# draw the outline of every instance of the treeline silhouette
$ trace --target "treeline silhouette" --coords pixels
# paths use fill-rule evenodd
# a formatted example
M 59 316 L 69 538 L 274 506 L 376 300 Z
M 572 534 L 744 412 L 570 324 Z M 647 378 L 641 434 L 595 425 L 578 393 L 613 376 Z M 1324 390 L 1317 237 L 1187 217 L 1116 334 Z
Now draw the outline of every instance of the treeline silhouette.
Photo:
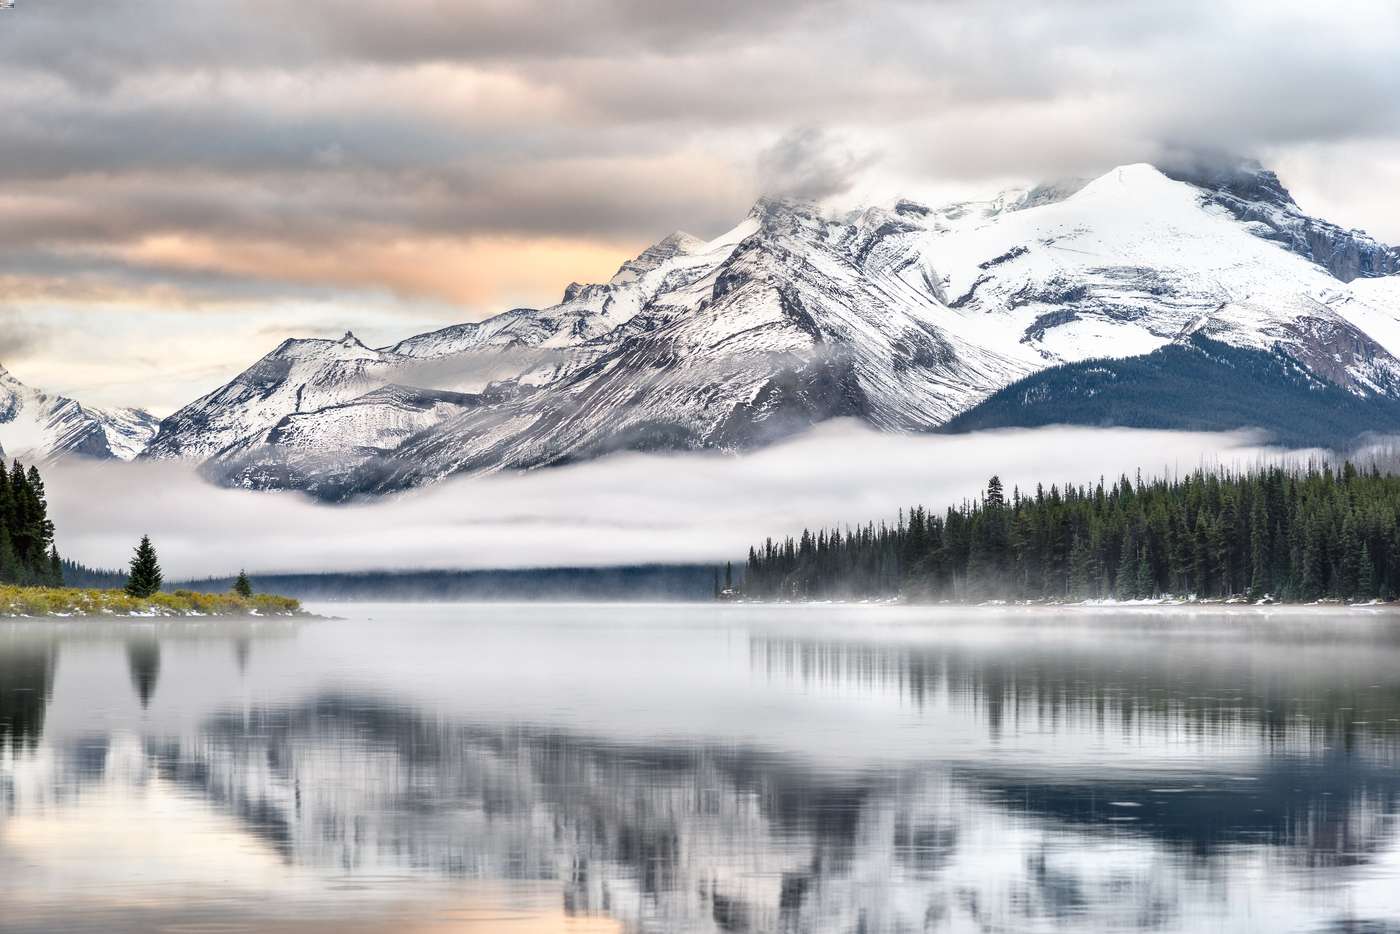
M 938 515 L 920 505 L 900 515 L 897 523 L 825 529 L 750 549 L 743 587 L 746 596 L 764 599 L 886 598 L 957 601 L 994 599 L 1067 600 L 1176 596 L 1275 598 L 1294 601 L 1394 599 L 1400 591 L 1400 477 L 1372 468 L 1362 472 L 1349 462 L 1336 469 L 1329 465 L 1244 471 L 1203 470 L 1178 478 L 1059 487 L 1007 494 L 995 476 L 981 497 Z
M 62 563 L 54 544 L 54 525 L 48 517 L 44 484 L 37 469 L 31 465 L 27 470 L 16 459 L 7 473 L 0 460 L 0 584 L 63 586 Z
M 93 568 L 63 557 L 61 561 L 64 582 L 66 586 L 81 588 L 106 589 L 120 589 L 125 586 L 128 576 L 127 571 Z
M 704 564 L 682 565 L 647 565 L 465 570 L 384 571 L 298 574 L 258 574 L 259 585 L 272 591 L 305 600 L 332 601 L 516 601 L 606 600 L 611 601 L 698 601 L 712 598 L 714 567 Z M 228 591 L 235 581 L 231 577 L 181 581 L 178 586 L 199 592 L 220 593 Z M 106 572 L 84 569 L 96 579 Z

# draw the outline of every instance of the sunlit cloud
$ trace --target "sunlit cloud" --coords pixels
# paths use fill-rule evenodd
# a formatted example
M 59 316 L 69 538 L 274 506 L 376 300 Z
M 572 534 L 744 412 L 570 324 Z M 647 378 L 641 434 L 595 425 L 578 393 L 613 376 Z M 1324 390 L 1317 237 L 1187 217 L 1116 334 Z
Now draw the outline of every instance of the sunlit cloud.
M 604 278 L 631 254 L 678 228 L 706 237 L 730 227 L 765 189 L 827 199 L 839 205 L 905 196 L 932 201 L 1157 158 L 1176 149 L 1210 146 L 1268 159 L 1307 210 L 1400 242 L 1400 176 L 1392 156 L 1400 136 L 1400 9 L 1386 0 L 1360 0 L 1343 16 L 1315 4 L 1253 0 L 1052 4 L 819 0 L 694 5 L 623 0 L 368 4 L 326 0 L 187 0 L 153 15 L 139 0 L 47 0 L 15 7 L 0 24 L 0 219 L 0 308 L 32 313 L 40 305 L 151 307 L 196 314 L 223 301 L 286 308 L 318 288 L 352 309 L 441 325 L 555 301 L 568 281 Z M 247 349 L 264 315 L 222 333 L 225 379 L 251 362 Z M 71 384 L 63 368 L 42 367 L 41 380 Z M 0 347 L 0 363 L 26 351 Z

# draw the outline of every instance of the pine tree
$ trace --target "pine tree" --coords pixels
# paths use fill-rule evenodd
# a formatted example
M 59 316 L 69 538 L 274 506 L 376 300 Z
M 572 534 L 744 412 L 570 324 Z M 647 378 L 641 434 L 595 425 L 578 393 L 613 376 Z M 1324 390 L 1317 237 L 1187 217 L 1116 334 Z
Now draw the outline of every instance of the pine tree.
M 1156 596 L 1156 586 L 1146 546 L 1139 549 L 1136 583 L 1136 591 L 1139 598 L 1148 598 Z
M 252 584 L 245 570 L 240 570 L 232 589 L 235 594 L 246 599 L 252 597 L 254 592 Z
M 49 559 L 49 585 L 53 587 L 64 587 L 64 579 L 63 564 L 56 546 L 52 546 L 50 550 Z
M 1093 564 L 1092 549 L 1084 536 L 1076 535 L 1072 541 L 1070 557 L 1070 565 L 1069 596 L 1073 599 L 1087 599 L 1095 595 L 1096 572 Z
M 1340 579 L 1338 583 L 1339 597 L 1350 598 L 1357 594 L 1364 545 L 1362 543 L 1349 513 L 1343 523 L 1341 538 L 1339 543 L 1340 555 Z M 1346 466 L 1352 470 L 1352 479 L 1354 479 L 1354 468 L 1349 462 Z
M 1325 546 L 1320 521 L 1315 515 L 1306 520 L 1302 530 L 1302 540 L 1299 596 L 1304 600 L 1316 600 L 1324 596 L 1326 579 Z
M 1133 599 L 1137 595 L 1136 591 L 1137 575 L 1137 563 L 1134 551 L 1129 540 L 1125 536 L 1121 549 L 1121 556 L 1115 579 L 1115 593 L 1117 598 L 1121 600 Z
M 13 547 L 9 531 L 5 524 L 0 523 L 0 583 L 17 583 L 20 578 L 18 559 Z
M 163 579 L 156 552 L 148 536 L 143 535 L 131 561 L 128 581 L 124 591 L 131 596 L 144 599 L 152 596 L 159 591 Z
M 1250 511 L 1250 550 L 1251 560 L 1250 597 L 1255 600 L 1261 599 L 1273 589 L 1268 531 L 1269 520 L 1265 500 L 1262 495 L 1256 495 Z
M 51 559 L 55 526 L 48 517 L 44 485 L 36 467 L 25 468 L 18 460 L 7 469 L 0 465 L 0 582 L 24 585 L 52 585 L 55 580 Z
M 1377 587 L 1374 574 L 1374 565 L 1368 548 L 1363 544 L 1361 548 L 1361 559 L 1355 596 L 1359 600 L 1369 600 L 1375 598 L 1377 594 Z

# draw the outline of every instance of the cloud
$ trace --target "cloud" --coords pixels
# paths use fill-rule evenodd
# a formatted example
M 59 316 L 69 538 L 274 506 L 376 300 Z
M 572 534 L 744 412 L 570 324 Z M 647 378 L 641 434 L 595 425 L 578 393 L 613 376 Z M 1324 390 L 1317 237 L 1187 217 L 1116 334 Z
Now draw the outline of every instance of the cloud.
M 1171 148 L 1218 148 L 1265 158 L 1306 209 L 1400 242 L 1400 179 L 1392 157 L 1400 137 L 1400 8 L 1388 0 L 1356 0 L 1344 14 L 1303 0 L 1068 1 L 1034 6 L 1005 0 L 785 0 L 699 4 L 650 0 L 479 0 L 377 4 L 339 0 L 180 0 L 154 14 L 142 0 L 39 0 L 11 9 L 0 23 L 0 256 L 16 288 L 0 288 L 0 306 L 105 300 L 115 289 L 201 309 L 222 299 L 279 301 L 312 289 L 401 296 L 412 315 L 434 301 L 443 324 L 482 318 L 506 305 L 553 302 L 568 281 L 589 279 L 677 228 L 712 236 L 732 225 L 762 192 L 826 199 L 928 197 L 933 191 L 1096 174 L 1118 163 L 1157 159 Z
M 991 474 L 1029 491 L 1038 483 L 1088 483 L 1125 473 L 1186 472 L 1204 464 L 1250 465 L 1283 455 L 1245 434 L 1201 434 L 1109 429 L 1047 429 L 1002 431 L 960 436 L 905 436 L 877 433 L 850 423 L 830 423 L 794 441 L 740 457 L 716 454 L 624 455 L 570 467 L 454 480 L 401 496 L 353 506 L 326 506 L 296 494 L 273 494 L 209 487 L 184 465 L 168 463 L 102 464 L 65 463 L 50 467 L 46 480 L 60 547 L 67 556 L 104 568 L 124 564 L 135 539 L 147 532 L 159 546 L 168 577 L 219 575 L 246 566 L 250 572 L 595 565 L 741 559 L 751 544 L 825 524 L 894 521 L 898 510 L 919 502 L 941 508 L 978 494 Z
M 33 351 L 48 344 L 54 337 L 51 330 L 34 321 L 13 313 L 0 310 L 0 365 L 24 358 Z
M 807 200 L 819 200 L 845 193 L 854 185 L 857 175 L 874 161 L 874 156 L 857 156 L 844 143 L 821 128 L 806 127 L 790 131 L 758 155 L 758 170 L 761 187 L 768 194 Z

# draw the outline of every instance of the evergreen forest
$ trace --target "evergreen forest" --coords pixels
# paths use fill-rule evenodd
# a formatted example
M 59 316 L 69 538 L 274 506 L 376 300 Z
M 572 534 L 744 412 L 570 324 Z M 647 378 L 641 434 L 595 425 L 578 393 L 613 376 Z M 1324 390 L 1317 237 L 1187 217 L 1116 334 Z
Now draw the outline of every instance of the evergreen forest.
M 1149 481 L 1122 477 L 1116 482 L 1007 492 L 994 476 L 980 497 L 939 514 L 920 505 L 900 514 L 897 522 L 803 532 L 800 537 L 767 541 L 750 549 L 742 587 L 746 597 L 760 599 L 905 599 L 934 601 L 1138 599 L 1164 597 L 1279 599 L 1289 601 L 1394 599 L 1400 592 L 1400 476 L 1347 463 L 1335 468 L 1331 464 L 1245 471 L 1201 470 L 1186 476 Z
M 49 517 L 44 485 L 37 468 L 31 466 L 26 470 L 17 459 L 7 472 L 0 462 L 0 584 L 47 586 L 63 586 L 62 562 L 54 545 L 54 526 Z

